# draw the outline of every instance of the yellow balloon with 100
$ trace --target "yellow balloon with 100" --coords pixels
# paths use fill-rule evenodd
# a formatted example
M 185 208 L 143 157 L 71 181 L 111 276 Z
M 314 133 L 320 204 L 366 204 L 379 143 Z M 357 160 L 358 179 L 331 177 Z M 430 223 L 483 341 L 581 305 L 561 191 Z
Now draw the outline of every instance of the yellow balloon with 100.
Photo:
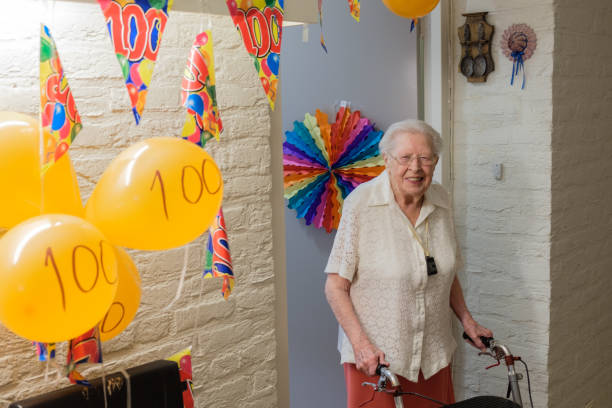
M 74 169 L 67 152 L 41 176 L 40 143 L 40 128 L 37 120 L 27 115 L 13 112 L 0 112 L 0 228 L 9 228 L 29 218 L 45 213 L 61 213 L 79 216 L 83 216 L 84 212 Z M 48 132 L 43 133 L 43 143 L 54 143 Z
M 137 312 L 141 298 L 140 277 L 136 266 L 129 255 L 123 248 L 115 247 L 117 258 L 118 285 L 116 293 L 112 303 L 104 317 L 100 323 L 100 335 L 101 341 L 107 341 L 113 338 L 119 334 L 131 323 Z
M 86 218 L 100 229 L 114 244 L 129 248 L 145 250 L 162 250 L 181 246 L 195 239 L 207 229 L 220 208 L 223 190 L 223 183 L 220 171 L 211 156 L 198 146 L 180 138 L 159 137 L 145 140 L 128 148 L 115 158 L 104 172 L 86 205 Z
M 32 341 L 45 342 L 57 342 L 75 338 L 95 326 L 104 316 L 113 300 L 117 286 L 117 261 L 114 248 L 97 228 L 81 218 L 68 215 L 50 214 L 32 218 L 12 228 L 0 240 L 0 322 L 16 334 Z
M 404 0 L 382 0 L 383 4 L 392 12 L 402 17 L 414 19 L 420 18 L 428 14 L 435 9 L 440 0 L 410 0 L 412 1 Z

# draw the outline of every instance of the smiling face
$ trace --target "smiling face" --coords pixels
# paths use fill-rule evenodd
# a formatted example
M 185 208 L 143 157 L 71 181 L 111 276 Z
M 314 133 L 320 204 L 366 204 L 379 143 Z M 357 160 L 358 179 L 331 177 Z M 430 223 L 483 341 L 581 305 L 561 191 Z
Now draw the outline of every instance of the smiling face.
M 397 200 L 403 200 L 406 202 L 419 201 L 423 196 L 425 192 L 430 186 L 438 158 L 434 153 L 433 147 L 429 138 L 425 135 L 421 133 L 413 133 L 403 132 L 395 135 L 391 152 L 383 154 L 391 185 Z

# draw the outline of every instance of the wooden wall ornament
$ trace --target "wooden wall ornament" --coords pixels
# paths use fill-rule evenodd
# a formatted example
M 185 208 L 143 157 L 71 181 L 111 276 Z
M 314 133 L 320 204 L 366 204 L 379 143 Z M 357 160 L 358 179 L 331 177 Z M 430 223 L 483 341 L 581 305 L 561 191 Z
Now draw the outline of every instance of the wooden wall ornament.
M 461 56 L 459 62 L 459 72 L 463 74 L 469 82 L 486 82 L 487 75 L 494 70 L 494 62 L 491 55 L 491 41 L 494 31 L 494 26 L 487 23 L 485 19 L 488 12 L 479 12 L 461 14 L 466 17 L 466 23 L 458 28 L 458 34 L 461 46 Z

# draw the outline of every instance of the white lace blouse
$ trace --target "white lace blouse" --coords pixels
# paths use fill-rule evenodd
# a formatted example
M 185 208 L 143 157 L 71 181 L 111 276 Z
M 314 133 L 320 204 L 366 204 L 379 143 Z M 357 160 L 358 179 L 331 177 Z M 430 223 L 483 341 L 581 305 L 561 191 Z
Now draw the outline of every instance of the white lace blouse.
M 449 364 L 456 346 L 451 327 L 450 289 L 457 269 L 461 263 L 461 256 L 456 243 L 452 211 L 447 192 L 438 184 L 433 184 L 428 188 L 415 228 L 424 244 L 428 240 L 429 249 L 436 262 L 437 274 L 428 277 L 424 252 L 409 228 L 410 222 L 394 199 L 386 170 L 376 178 L 357 187 L 344 202 L 342 216 L 325 272 L 338 274 L 351 282 L 350 296 L 360 323 L 373 344 L 385 353 L 391 370 L 413 382 L 417 382 L 420 369 L 426 380 Z M 350 341 L 340 329 L 339 347 L 342 363 L 355 361 Z M 425 236 L 427 220 L 429 237 Z

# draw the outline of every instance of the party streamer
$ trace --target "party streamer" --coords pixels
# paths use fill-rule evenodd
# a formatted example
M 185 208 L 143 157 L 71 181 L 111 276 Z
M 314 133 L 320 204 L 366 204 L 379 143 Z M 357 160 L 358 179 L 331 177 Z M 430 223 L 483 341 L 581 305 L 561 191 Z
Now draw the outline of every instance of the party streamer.
M 242 38 L 247 51 L 254 59 L 254 65 L 266 94 L 272 110 L 274 110 L 279 78 L 279 71 L 283 16 L 284 10 L 284 0 L 225 0 L 234 23 Z
M 304 218 L 307 225 L 313 224 L 317 228 L 324 227 L 328 233 L 338 227 L 343 202 L 346 196 L 358 185 L 380 174 L 384 169 L 382 157 L 379 153 L 378 144 L 384 132 L 375 130 L 374 125 L 358 111 L 351 112 L 348 107 L 341 107 L 337 113 L 335 123 L 329 125 L 327 115 L 317 109 L 315 117 L 306 112 L 304 122 L 294 121 L 294 130 L 285 132 L 286 140 L 283 145 L 284 179 L 285 192 L 284 196 L 288 201 L 288 208 L 297 210 L 297 218 Z
M 41 24 L 40 45 L 40 106 L 42 126 L 48 130 L 51 135 L 43 146 L 42 173 L 46 172 L 56 161 L 66 153 L 82 127 L 80 116 L 78 112 L 54 42 L 49 29 L 46 25 Z
M 229 298 L 234 286 L 234 277 L 231 257 L 226 230 L 224 216 L 221 208 L 218 214 L 213 222 L 210 226 L 206 251 L 206 264 L 203 276 L 204 278 L 223 277 L 223 282 L 222 293 L 225 299 Z
M 355 20 L 359 22 L 360 20 L 360 0 L 348 0 L 351 15 L 352 15 Z
M 219 114 L 216 97 L 215 73 L 214 64 L 212 33 L 209 29 L 197 35 L 191 50 L 190 55 L 183 75 L 181 96 L 183 105 L 187 108 L 186 121 L 182 131 L 182 137 L 203 147 L 207 141 L 213 138 L 219 140 L 220 134 L 223 130 L 223 125 Z
M 159 51 L 162 35 L 166 25 L 173 0 L 98 0 L 104 15 L 111 40 L 124 77 L 136 123 L 140 122 L 153 72 L 154 65 Z

